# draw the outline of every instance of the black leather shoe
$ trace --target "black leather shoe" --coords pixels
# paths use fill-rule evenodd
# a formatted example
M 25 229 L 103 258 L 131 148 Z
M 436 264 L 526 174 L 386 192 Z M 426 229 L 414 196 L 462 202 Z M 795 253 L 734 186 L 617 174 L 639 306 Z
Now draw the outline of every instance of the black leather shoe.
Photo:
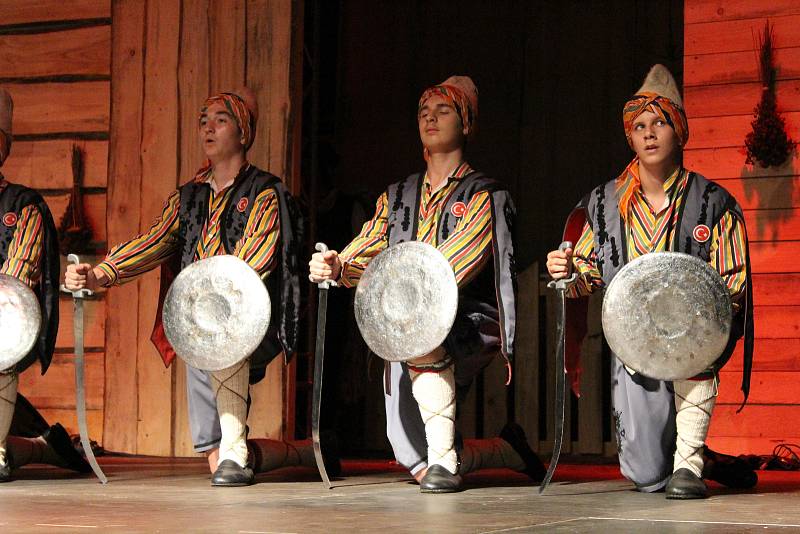
M 255 476 L 252 469 L 248 466 L 242 467 L 232 460 L 224 460 L 218 464 L 218 467 L 212 476 L 211 485 L 215 486 L 232 487 L 253 485 Z
M 703 473 L 704 478 L 712 480 L 730 488 L 743 489 L 749 489 L 755 486 L 758 480 L 757 474 L 748 461 L 744 459 L 716 452 L 706 447 L 704 453 L 704 459 L 705 463 Z
M 91 467 L 81 454 L 74 448 L 71 438 L 60 424 L 56 423 L 43 433 L 42 437 L 54 452 L 58 455 L 62 462 L 59 466 L 83 473 L 87 473 L 91 471 Z
M 445 467 L 435 464 L 428 468 L 427 472 L 420 483 L 420 488 L 422 493 L 451 493 L 461 491 L 462 477 L 456 474 L 451 474 Z
M 519 424 L 511 422 L 506 424 L 499 434 L 499 437 L 509 443 L 514 450 L 522 459 L 526 466 L 522 472 L 529 476 L 534 482 L 541 482 L 546 473 L 545 466 L 537 455 L 530 447 L 523 429 Z
M 665 491 L 667 499 L 699 499 L 708 497 L 707 487 L 704 482 L 687 468 L 680 468 L 672 474 Z

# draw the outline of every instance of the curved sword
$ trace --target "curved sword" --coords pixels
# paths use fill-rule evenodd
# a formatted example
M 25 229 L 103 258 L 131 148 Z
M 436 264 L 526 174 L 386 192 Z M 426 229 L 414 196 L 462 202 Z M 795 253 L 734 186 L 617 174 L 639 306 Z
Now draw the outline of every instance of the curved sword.
M 555 354 L 556 362 L 555 420 L 555 440 L 551 460 L 548 469 L 539 489 L 539 493 L 542 494 L 551 480 L 557 466 L 563 442 L 565 421 L 566 383 L 565 348 L 565 332 L 566 314 L 565 291 L 574 281 L 577 277 L 577 273 L 573 272 L 569 277 L 549 282 L 548 287 L 556 290 L 558 306 L 556 338 L 557 342 Z M 559 250 L 563 251 L 573 246 L 571 242 L 565 241 L 559 246 Z
M 320 444 L 320 418 L 322 395 L 322 388 L 324 353 L 328 289 L 332 286 L 337 286 L 331 279 L 318 283 L 318 301 L 316 333 L 312 404 L 312 443 L 317 466 L 322 479 L 328 490 L 333 488 L 325 467 Z M 324 255 L 328 251 L 328 247 L 323 243 L 317 243 L 314 248 Z
M 74 292 L 67 289 L 62 285 L 60 291 L 72 294 L 74 305 L 74 316 L 73 320 L 75 351 L 74 356 L 76 387 L 76 409 L 81 443 L 87 460 L 96 476 L 102 484 L 106 484 L 108 479 L 98 464 L 92 450 L 88 432 L 86 409 L 85 390 L 84 332 L 83 305 L 83 298 L 92 295 L 92 290 L 82 289 Z M 79 256 L 73 254 L 68 254 L 68 261 L 74 264 L 80 264 Z

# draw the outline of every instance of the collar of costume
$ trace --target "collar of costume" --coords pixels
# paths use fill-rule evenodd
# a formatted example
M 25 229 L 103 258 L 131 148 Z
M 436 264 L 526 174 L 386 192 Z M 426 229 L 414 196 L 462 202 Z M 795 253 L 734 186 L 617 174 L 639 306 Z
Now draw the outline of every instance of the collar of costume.
M 207 161 L 205 165 L 198 170 L 195 175 L 192 181 L 199 183 L 207 183 L 210 185 L 213 178 L 213 166 L 210 161 Z M 247 160 L 239 170 L 235 179 L 228 187 L 219 190 L 217 194 L 224 191 L 241 180 L 251 166 L 249 162 Z
M 616 180 L 616 191 L 619 199 L 618 208 L 621 215 L 626 219 L 629 212 L 629 207 L 634 195 L 641 190 L 641 181 L 639 173 L 639 158 L 635 157 Z M 662 186 L 671 203 L 678 183 L 687 177 L 687 171 L 684 167 L 679 167 L 663 182 Z
M 689 132 L 687 119 L 683 108 L 667 98 L 651 92 L 643 92 L 636 95 L 625 104 L 623 111 L 623 123 L 628 142 L 632 149 L 631 133 L 634 120 L 645 111 L 651 111 L 667 122 L 677 134 L 682 146 L 688 141 Z
M 471 173 L 473 170 L 469 164 L 465 161 L 458 164 L 447 176 L 446 182 L 451 179 L 458 180 Z M 427 171 L 426 171 L 423 179 L 423 183 L 429 191 L 431 189 L 431 185 Z

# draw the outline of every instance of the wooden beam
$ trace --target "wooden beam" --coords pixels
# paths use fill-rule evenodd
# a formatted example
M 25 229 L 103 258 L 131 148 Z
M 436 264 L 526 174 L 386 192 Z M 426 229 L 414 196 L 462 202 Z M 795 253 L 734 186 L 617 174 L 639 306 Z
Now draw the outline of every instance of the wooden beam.
M 114 81 L 111 97 L 112 108 L 109 171 L 113 179 L 109 181 L 107 220 L 109 242 L 115 243 L 131 238 L 139 231 L 140 223 L 142 170 L 141 155 L 143 98 L 145 2 L 140 0 L 114 2 L 112 16 L 114 21 L 112 37 L 112 77 Z M 137 453 L 138 390 L 137 367 L 138 341 L 138 323 L 130 321 L 131 310 L 138 310 L 138 282 L 134 281 L 109 291 L 107 295 L 107 349 L 105 403 L 104 445 L 113 451 Z
M 704 117 L 716 117 L 732 115 L 743 115 L 752 114 L 760 99 L 762 91 L 762 86 L 760 82 L 749 82 L 720 85 L 700 86 L 687 87 L 684 93 L 684 99 L 687 115 L 693 118 Z M 793 79 L 778 82 L 776 87 L 778 103 L 778 108 L 781 112 L 794 111 L 800 111 L 800 79 Z
M 684 87 L 705 85 L 751 82 L 759 81 L 757 56 L 754 50 L 749 51 L 713 54 L 693 55 L 687 55 L 684 59 Z M 778 68 L 777 80 L 795 79 L 800 77 L 800 46 L 775 50 L 775 63 Z
M 684 53 L 688 55 L 746 51 L 751 53 L 758 48 L 758 40 L 768 19 L 774 31 L 774 44 L 776 48 L 783 48 L 800 46 L 800 13 L 767 18 L 763 17 L 730 20 L 726 21 L 715 21 L 684 25 Z
M 245 85 L 246 53 L 246 0 L 211 0 L 208 10 L 209 39 L 210 55 L 210 94 L 226 91 L 235 91 Z
M 684 18 L 685 24 L 731 20 L 786 16 L 800 14 L 800 5 L 794 0 L 771 0 L 767 2 L 755 2 L 751 0 L 694 0 L 684 3 Z
M 3 25 L 20 24 L 35 22 L 58 21 L 103 18 L 111 17 L 111 0 L 71 0 L 67 2 L 60 0 L 38 0 L 34 2 L 21 2 L 17 0 L 0 0 L 0 11 Z
M 65 75 L 110 75 L 111 26 L 95 26 L 91 27 L 44 33 L 13 35 L 0 35 L 0 78 L 17 78 Z
M 759 165 L 749 165 L 745 164 L 746 156 L 744 149 L 744 136 L 739 145 L 731 147 L 713 147 L 698 149 L 691 148 L 684 151 L 684 164 L 687 168 L 698 171 L 705 176 L 714 180 L 745 179 L 748 187 L 756 187 L 753 178 L 787 177 L 791 178 L 800 172 L 800 154 L 793 152 L 785 164 L 779 167 L 763 167 Z M 727 188 L 728 182 L 721 184 Z M 742 199 L 737 195 L 737 199 L 742 203 Z
M 735 116 L 700 118 L 689 118 L 689 126 L 691 134 L 687 146 L 693 149 L 704 148 L 737 147 L 744 147 L 745 137 L 751 129 L 752 115 L 735 115 Z M 786 121 L 787 131 L 792 132 L 800 131 L 800 112 L 791 112 L 782 114 Z M 800 55 L 797 62 L 800 66 Z
M 15 112 L 13 126 L 14 135 L 57 133 L 70 133 L 108 131 L 109 123 L 110 83 L 106 81 L 94 82 L 23 84 L 5 84 L 15 103 Z
M 9 180 L 23 184 L 36 189 L 71 189 L 73 181 L 71 163 L 73 143 L 82 148 L 84 155 L 84 187 L 106 188 L 108 171 L 108 141 L 100 141 L 49 140 L 51 141 L 14 141 L 10 156 L 3 166 L 3 173 Z
M 82 195 L 83 207 L 84 214 L 92 232 L 92 237 L 91 241 L 96 242 L 103 243 L 107 240 L 106 227 L 106 208 L 107 198 L 105 193 L 101 192 L 100 193 L 86 194 Z M 45 195 L 44 197 L 53 215 L 56 225 L 58 226 L 68 206 L 70 194 L 64 194 L 55 195 Z
M 142 113 L 142 132 L 141 153 L 142 175 L 139 232 L 146 232 L 161 213 L 166 199 L 178 184 L 178 66 L 181 2 L 147 2 L 145 51 L 144 107 Z M 150 338 L 157 311 L 161 272 L 157 270 L 142 277 L 139 282 L 138 311 L 138 349 L 137 372 L 139 381 L 137 447 L 138 454 L 170 456 L 173 449 L 172 423 L 173 377 L 174 367 L 166 368 Z

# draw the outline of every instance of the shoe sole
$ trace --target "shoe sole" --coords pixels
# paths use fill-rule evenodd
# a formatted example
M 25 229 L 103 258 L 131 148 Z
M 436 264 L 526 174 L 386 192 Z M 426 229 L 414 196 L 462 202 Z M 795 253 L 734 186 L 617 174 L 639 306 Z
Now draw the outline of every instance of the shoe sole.
M 708 495 L 696 495 L 686 494 L 684 495 L 666 495 L 666 499 L 675 500 L 690 500 L 703 499 L 708 497 Z
M 249 486 L 254 484 L 254 482 L 231 483 L 216 483 L 212 482 L 211 485 L 213 487 L 242 487 Z
M 430 494 L 453 493 L 461 492 L 462 490 L 461 488 L 457 489 L 422 489 L 421 487 L 420 492 L 423 493 Z

